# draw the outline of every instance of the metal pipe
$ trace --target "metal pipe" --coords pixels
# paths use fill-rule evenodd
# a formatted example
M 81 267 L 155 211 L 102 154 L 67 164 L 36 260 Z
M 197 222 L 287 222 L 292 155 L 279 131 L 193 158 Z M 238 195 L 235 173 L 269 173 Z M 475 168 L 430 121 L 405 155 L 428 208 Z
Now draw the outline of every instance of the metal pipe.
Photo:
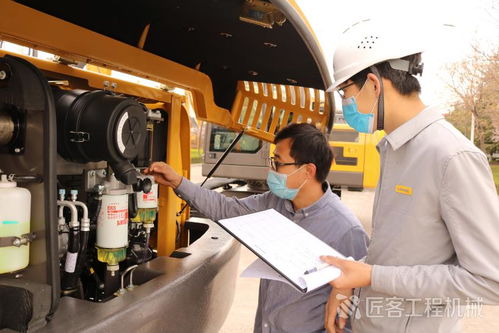
M 125 288 L 124 287 L 124 278 L 128 272 L 138 267 L 138 265 L 133 265 L 129 267 L 122 273 L 121 278 L 121 289 Z
M 78 214 L 76 206 L 72 201 L 68 201 L 64 200 L 65 201 L 58 200 L 57 203 L 58 206 L 66 207 L 70 209 L 71 213 L 71 217 L 69 225 L 70 229 L 71 228 L 79 227 Z
M 90 221 L 88 212 L 88 208 L 85 203 L 84 203 L 80 201 L 73 201 L 73 202 L 76 206 L 81 207 L 83 211 L 83 215 L 81 221 L 81 225 L 80 230 L 83 231 L 90 231 Z
M 66 293 L 74 291 L 77 285 L 78 277 L 75 273 L 80 250 L 79 229 L 78 212 L 75 203 L 71 201 L 62 200 L 58 200 L 57 205 L 70 208 L 71 214 L 71 218 L 68 224 L 70 228 L 68 249 L 63 275 L 61 280 L 62 290 Z M 61 199 L 63 196 L 61 192 L 60 192 Z
M 80 230 L 84 232 L 89 231 L 90 231 L 90 221 L 89 217 L 88 208 L 86 204 L 82 202 L 77 200 L 78 191 L 76 190 L 72 190 L 70 191 L 71 195 L 71 202 L 73 202 L 76 206 L 81 207 L 83 211 L 83 215 L 81 221 L 81 225 Z
M 137 265 L 133 265 L 129 267 L 121 274 L 121 286 L 119 290 L 116 294 L 118 296 L 120 296 L 126 293 L 126 289 L 124 287 L 124 279 L 126 275 L 129 271 L 133 270 L 139 266 Z M 130 284 L 132 284 L 132 282 L 130 279 Z
M 130 276 L 129 285 L 127 286 L 127 290 L 131 291 L 132 290 L 136 287 L 135 286 L 133 283 L 133 274 L 135 270 L 134 268 L 132 271 L 131 269 Z

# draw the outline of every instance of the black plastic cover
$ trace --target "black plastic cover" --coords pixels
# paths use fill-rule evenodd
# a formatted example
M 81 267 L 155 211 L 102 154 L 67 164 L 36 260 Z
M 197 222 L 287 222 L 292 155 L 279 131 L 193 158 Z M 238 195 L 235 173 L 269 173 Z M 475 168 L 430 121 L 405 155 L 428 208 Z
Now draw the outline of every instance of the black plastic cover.
M 132 1 L 108 0 L 71 1 L 59 0 L 44 1 L 36 0 L 18 0 L 17 2 L 130 45 L 137 46 L 145 28 L 150 25 L 143 50 L 206 73 L 212 80 L 216 104 L 227 109 L 231 108 L 238 80 L 242 80 L 295 85 L 320 89 L 326 89 L 328 79 L 323 74 L 317 59 L 321 57 L 320 50 L 311 50 L 304 39 L 312 36 L 303 37 L 294 25 L 304 23 L 292 22 L 289 18 L 282 26 L 276 23 L 271 29 L 239 20 L 245 0 L 176 0 L 160 1 L 154 0 Z M 274 1 L 272 5 L 277 6 L 281 1 Z
M 56 102 L 58 130 L 58 153 L 67 160 L 79 163 L 84 163 L 102 161 L 107 161 L 116 173 L 118 179 L 128 185 L 137 182 L 135 169 L 129 162 L 137 157 L 144 146 L 147 135 L 146 107 L 131 98 L 114 95 L 110 92 L 99 90 L 94 91 L 74 90 L 63 90 L 53 86 L 54 98 Z
M 0 329 L 8 328 L 14 330 L 22 332 L 27 331 L 29 323 L 33 314 L 33 296 L 31 292 L 25 289 L 17 287 L 0 285 Z

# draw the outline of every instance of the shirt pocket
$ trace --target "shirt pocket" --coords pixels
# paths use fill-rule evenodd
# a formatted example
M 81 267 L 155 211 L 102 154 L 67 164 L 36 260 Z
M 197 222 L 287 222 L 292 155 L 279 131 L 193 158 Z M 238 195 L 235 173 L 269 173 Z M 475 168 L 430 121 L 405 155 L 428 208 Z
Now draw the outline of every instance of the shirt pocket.
M 413 207 L 415 192 L 413 186 L 403 185 L 399 184 L 395 184 L 390 190 L 392 192 L 391 195 L 390 210 L 404 215 L 412 212 L 417 211 L 417 207 Z

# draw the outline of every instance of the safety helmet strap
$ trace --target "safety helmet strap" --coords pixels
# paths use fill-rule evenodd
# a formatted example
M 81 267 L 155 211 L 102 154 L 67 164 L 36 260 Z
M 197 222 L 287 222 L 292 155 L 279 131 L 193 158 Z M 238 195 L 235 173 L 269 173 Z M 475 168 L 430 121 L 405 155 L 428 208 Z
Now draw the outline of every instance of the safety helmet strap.
M 382 78 L 378 70 L 375 66 L 370 66 L 370 69 L 372 72 L 378 79 L 380 83 L 380 93 L 378 101 L 377 114 L 377 130 L 383 130 L 384 128 L 384 88 Z

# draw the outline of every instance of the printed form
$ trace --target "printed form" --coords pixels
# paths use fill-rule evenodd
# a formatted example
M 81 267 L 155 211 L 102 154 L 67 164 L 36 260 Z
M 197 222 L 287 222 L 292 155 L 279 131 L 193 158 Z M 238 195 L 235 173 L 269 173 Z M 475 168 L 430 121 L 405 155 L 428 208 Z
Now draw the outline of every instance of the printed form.
M 309 270 L 324 264 L 320 259 L 320 255 L 328 255 L 342 258 L 346 258 L 334 249 L 295 223 L 273 209 L 218 221 L 219 224 L 236 238 L 244 245 L 260 257 L 245 270 L 241 276 L 277 280 L 289 283 L 302 292 L 309 292 L 322 286 L 340 276 L 341 271 L 333 266 L 328 266 L 309 274 L 304 273 Z

